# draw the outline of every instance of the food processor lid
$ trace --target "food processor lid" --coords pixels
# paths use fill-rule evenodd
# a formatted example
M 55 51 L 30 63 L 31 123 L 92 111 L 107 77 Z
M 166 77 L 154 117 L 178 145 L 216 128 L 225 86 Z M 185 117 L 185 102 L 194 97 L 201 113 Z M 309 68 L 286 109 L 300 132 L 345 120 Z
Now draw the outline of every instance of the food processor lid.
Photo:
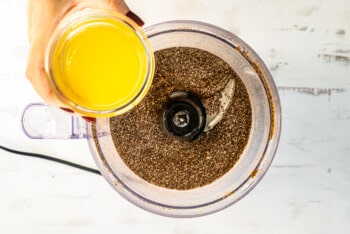
M 232 68 L 246 88 L 249 97 L 251 108 L 251 127 L 247 143 L 236 164 L 221 177 L 206 185 L 183 190 L 159 186 L 143 179 L 132 171 L 120 156 L 119 152 L 113 140 L 110 119 L 98 119 L 95 125 L 89 125 L 90 138 L 89 144 L 101 172 L 114 189 L 132 203 L 142 208 L 157 214 L 174 217 L 189 217 L 205 215 L 218 211 L 232 204 L 242 198 L 260 181 L 272 162 L 279 140 L 281 124 L 281 114 L 280 103 L 277 90 L 269 70 L 257 54 L 243 41 L 231 33 L 215 26 L 204 23 L 192 21 L 170 21 L 151 26 L 145 29 L 154 52 L 176 47 L 196 48 L 213 54 L 223 60 Z M 232 102 L 236 91 L 236 80 L 229 80 L 220 91 L 221 97 L 218 103 L 218 111 L 210 114 L 204 106 L 203 100 L 195 93 L 175 89 L 168 96 L 157 121 L 169 137 L 187 141 L 189 145 L 194 145 L 205 134 L 215 129 L 225 132 L 225 128 L 219 128 L 220 124 Z M 142 132 L 135 132 L 134 137 L 139 136 Z

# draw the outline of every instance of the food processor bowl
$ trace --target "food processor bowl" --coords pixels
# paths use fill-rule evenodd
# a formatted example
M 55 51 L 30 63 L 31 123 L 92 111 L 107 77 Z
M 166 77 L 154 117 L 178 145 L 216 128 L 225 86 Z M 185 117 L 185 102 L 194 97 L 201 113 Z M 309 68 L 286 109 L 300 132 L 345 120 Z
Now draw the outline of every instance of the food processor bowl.
M 154 52 L 164 49 L 174 47 L 194 47 L 214 54 L 229 64 L 243 82 L 248 93 L 252 110 L 252 123 L 247 145 L 236 164 L 224 175 L 210 184 L 197 188 L 186 190 L 169 189 L 152 184 L 137 176 L 122 160 L 113 141 L 108 118 L 97 119 L 96 125 L 87 124 L 88 140 L 95 161 L 104 177 L 117 192 L 132 203 L 148 211 L 161 215 L 173 217 L 196 217 L 219 211 L 233 204 L 242 198 L 258 184 L 268 169 L 274 157 L 279 142 L 281 123 L 281 109 L 277 90 L 270 72 L 259 56 L 241 39 L 229 32 L 215 26 L 204 23 L 192 21 L 171 21 L 154 25 L 144 29 Z

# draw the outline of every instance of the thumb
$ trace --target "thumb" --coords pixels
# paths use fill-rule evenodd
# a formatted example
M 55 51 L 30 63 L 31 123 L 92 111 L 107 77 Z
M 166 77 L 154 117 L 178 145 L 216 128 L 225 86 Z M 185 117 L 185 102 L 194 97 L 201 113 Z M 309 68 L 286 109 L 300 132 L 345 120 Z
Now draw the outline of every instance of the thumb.
M 142 19 L 129 9 L 129 8 L 125 2 L 126 1 L 120 0 L 114 0 L 110 1 L 111 10 L 112 10 L 116 11 L 125 15 L 132 20 L 138 25 L 140 26 L 140 27 L 144 25 L 144 23 Z
M 113 10 L 125 15 L 130 11 L 130 10 L 126 3 L 124 2 L 126 1 L 120 0 L 109 0 L 109 5 L 111 8 L 111 10 Z

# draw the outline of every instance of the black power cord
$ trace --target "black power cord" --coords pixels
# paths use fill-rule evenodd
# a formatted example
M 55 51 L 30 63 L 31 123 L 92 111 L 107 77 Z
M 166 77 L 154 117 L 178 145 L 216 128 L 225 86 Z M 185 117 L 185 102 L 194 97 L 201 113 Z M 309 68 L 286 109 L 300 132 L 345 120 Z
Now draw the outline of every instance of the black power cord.
M 23 156 L 27 156 L 32 157 L 39 158 L 47 160 L 52 161 L 72 167 L 82 170 L 92 173 L 96 174 L 101 175 L 100 171 L 99 171 L 95 169 L 91 168 L 78 164 L 68 161 L 60 159 L 54 157 L 36 153 L 26 152 L 15 150 L 5 147 L 0 145 L 0 149 L 2 149 L 8 152 Z

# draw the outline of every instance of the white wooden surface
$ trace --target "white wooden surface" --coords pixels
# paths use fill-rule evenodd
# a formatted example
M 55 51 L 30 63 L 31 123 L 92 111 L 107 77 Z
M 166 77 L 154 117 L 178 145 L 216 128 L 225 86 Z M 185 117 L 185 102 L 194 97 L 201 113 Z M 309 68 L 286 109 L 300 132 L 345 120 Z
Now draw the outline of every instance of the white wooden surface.
M 129 5 L 150 25 L 159 22 L 176 19 L 188 19 L 204 21 L 220 26 L 237 34 L 259 53 L 271 70 L 279 90 L 282 106 L 283 120 L 281 141 L 273 164 L 261 183 L 244 199 L 227 209 L 209 216 L 193 219 L 173 219 L 161 217 L 148 213 L 130 204 L 113 191 L 101 177 L 53 163 L 36 159 L 20 157 L 0 150 L 0 233 L 52 233 L 230 233 L 350 233 L 350 0 L 239 0 L 222 1 L 206 0 L 162 0 L 144 1 L 128 0 Z M 24 71 L 28 47 L 26 39 L 26 0 L 0 0 L 0 144 L 17 149 L 47 154 L 93 166 L 86 141 L 28 140 L 20 128 L 21 113 L 26 104 L 40 100 L 24 77 Z

